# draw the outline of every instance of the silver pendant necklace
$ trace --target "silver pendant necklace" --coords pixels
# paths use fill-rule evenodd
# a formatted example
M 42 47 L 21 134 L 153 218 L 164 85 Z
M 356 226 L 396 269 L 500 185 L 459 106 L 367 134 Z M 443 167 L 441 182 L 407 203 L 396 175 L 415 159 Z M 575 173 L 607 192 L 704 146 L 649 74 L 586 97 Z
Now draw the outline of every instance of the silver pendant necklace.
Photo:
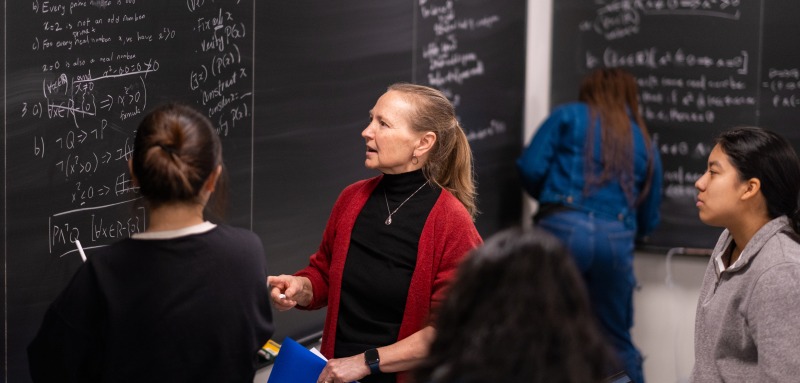
M 389 213 L 388 218 L 384 221 L 385 225 L 391 225 L 392 221 L 392 215 L 396 213 L 399 209 L 401 207 L 427 184 L 428 184 L 428 180 L 415 191 L 408 197 L 396 208 L 392 211 L 389 207 L 388 200 L 386 193 L 386 187 L 383 188 L 386 205 Z

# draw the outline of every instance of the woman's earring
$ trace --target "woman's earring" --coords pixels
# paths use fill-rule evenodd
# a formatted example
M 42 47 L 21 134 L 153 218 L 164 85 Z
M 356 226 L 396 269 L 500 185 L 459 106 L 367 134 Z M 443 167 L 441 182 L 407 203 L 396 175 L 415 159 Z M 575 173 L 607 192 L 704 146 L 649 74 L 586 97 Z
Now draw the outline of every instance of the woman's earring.
M 416 155 L 412 154 L 412 158 L 411 163 L 415 165 L 417 165 L 419 161 L 419 160 Z

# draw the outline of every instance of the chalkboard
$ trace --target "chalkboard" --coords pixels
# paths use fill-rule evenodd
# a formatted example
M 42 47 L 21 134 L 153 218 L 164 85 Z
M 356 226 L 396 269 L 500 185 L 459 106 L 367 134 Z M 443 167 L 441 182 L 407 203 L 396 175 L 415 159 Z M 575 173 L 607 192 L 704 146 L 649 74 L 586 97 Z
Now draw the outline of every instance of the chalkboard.
M 519 223 L 521 210 L 520 186 L 514 164 L 521 151 L 522 122 L 521 117 L 524 95 L 524 72 L 526 1 L 495 1 L 487 0 L 453 1 L 429 1 L 421 0 L 416 13 L 413 81 L 439 88 L 453 101 L 473 150 L 478 186 L 478 201 L 481 212 L 476 224 L 481 234 L 489 234 L 499 227 Z
M 646 244 L 653 247 L 713 247 L 721 229 L 705 226 L 696 215 L 694 182 L 705 171 L 707 158 L 716 135 L 735 126 L 754 125 L 772 129 L 784 135 L 798 145 L 800 134 L 796 127 L 800 101 L 800 58 L 790 36 L 797 36 L 799 28 L 796 21 L 800 13 L 800 4 L 789 0 L 753 1 L 706 0 L 698 1 L 605 1 L 560 0 L 554 2 L 554 16 L 551 96 L 553 105 L 577 99 L 577 91 L 582 77 L 595 67 L 625 67 L 637 77 L 642 111 L 651 133 L 657 141 L 664 167 L 662 223 Z
M 81 263 L 73 241 L 80 240 L 90 258 L 94 250 L 147 228 L 148 216 L 126 171 L 133 135 L 142 114 L 160 102 L 174 100 L 193 104 L 213 120 L 222 139 L 229 189 L 227 223 L 254 230 L 264 243 L 271 273 L 290 273 L 304 266 L 316 249 L 335 198 L 347 184 L 378 174 L 364 168 L 364 142 L 360 134 L 368 121 L 368 112 L 390 83 L 402 81 L 433 85 L 443 90 L 456 103 L 458 115 L 469 136 L 474 154 L 481 212 L 475 224 L 484 237 L 520 221 L 521 202 L 513 162 L 521 148 L 524 81 L 525 2 L 392 0 L 379 2 L 306 0 L 286 2 L 257 2 L 253 0 L 189 0 L 178 2 L 145 2 L 141 0 L 31 1 L 4 1 L 3 13 L 5 50 L 3 69 L 5 97 L 3 146 L 3 285 L 5 382 L 28 382 L 26 349 L 47 307 Z M 322 329 L 323 310 L 313 313 L 293 311 L 276 314 L 276 338 L 301 338 Z
M 126 170 L 138 121 L 148 109 L 162 101 L 173 100 L 192 103 L 213 120 L 222 139 L 230 181 L 230 222 L 239 225 L 249 224 L 252 197 L 253 71 L 253 1 L 208 2 L 201 0 L 183 2 L 91 1 L 6 1 L 5 35 L 6 52 L 5 188 L 5 305 L 7 381 L 28 381 L 26 350 L 46 308 L 81 263 L 74 241 L 79 239 L 89 255 L 97 248 L 144 230 L 149 219 Z

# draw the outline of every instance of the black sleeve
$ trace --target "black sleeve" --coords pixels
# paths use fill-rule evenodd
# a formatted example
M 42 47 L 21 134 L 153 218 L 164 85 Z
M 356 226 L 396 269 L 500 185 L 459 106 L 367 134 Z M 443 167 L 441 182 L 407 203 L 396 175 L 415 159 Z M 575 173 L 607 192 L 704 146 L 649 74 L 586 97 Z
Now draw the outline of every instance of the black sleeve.
M 84 266 L 76 274 L 70 283 L 48 309 L 38 332 L 28 348 L 29 370 L 34 383 L 49 382 L 91 382 L 98 381 L 102 356 L 101 343 L 102 323 L 100 319 L 102 310 L 90 271 Z

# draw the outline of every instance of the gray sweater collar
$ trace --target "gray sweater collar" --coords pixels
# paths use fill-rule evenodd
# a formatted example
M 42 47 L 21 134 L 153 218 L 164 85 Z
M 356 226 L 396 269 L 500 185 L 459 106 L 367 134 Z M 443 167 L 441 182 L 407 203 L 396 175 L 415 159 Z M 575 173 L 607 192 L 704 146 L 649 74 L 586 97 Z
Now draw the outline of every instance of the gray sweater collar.
M 756 256 L 767 241 L 780 231 L 787 230 L 791 231 L 790 221 L 788 217 L 784 216 L 780 216 L 768 222 L 760 228 L 743 249 L 739 258 L 733 265 L 723 271 L 728 272 L 736 272 L 749 264 L 752 260 Z M 729 231 L 725 229 L 719 239 L 713 252 L 715 268 L 718 277 L 721 273 L 719 265 L 720 259 L 726 255 L 730 250 L 733 240 Z

